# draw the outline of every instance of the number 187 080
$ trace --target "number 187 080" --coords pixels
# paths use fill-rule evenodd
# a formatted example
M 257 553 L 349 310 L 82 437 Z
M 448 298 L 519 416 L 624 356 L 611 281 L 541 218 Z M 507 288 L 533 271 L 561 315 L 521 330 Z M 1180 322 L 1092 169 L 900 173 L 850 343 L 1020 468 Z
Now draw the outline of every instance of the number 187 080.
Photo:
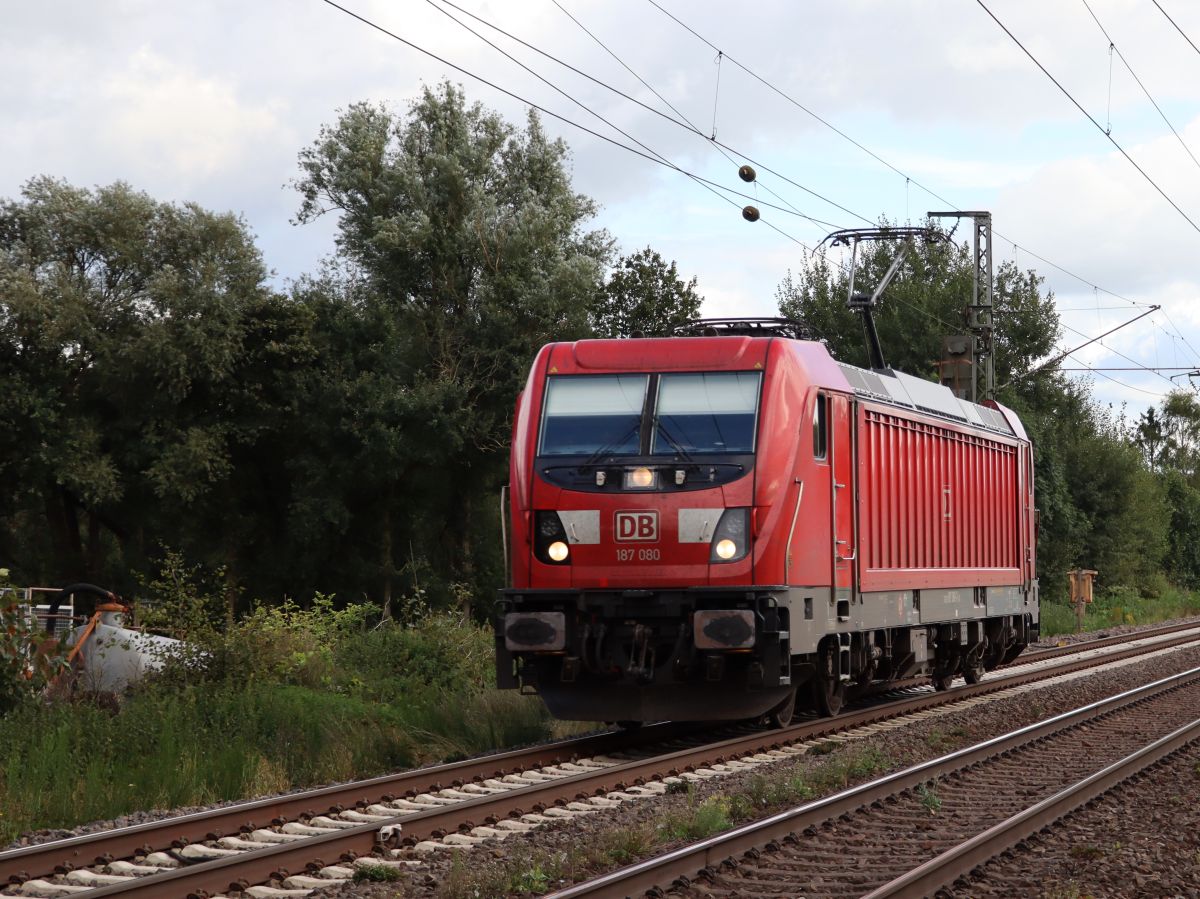
M 616 551 L 617 562 L 626 562 L 635 560 L 645 562 L 653 562 L 660 561 L 661 557 L 660 549 L 655 548 L 618 548 Z

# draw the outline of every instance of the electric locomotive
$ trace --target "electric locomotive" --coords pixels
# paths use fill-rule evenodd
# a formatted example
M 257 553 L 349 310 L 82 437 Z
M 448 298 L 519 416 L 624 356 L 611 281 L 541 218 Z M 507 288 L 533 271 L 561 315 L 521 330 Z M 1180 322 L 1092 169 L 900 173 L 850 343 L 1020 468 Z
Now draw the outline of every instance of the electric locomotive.
M 498 683 L 540 693 L 552 713 L 563 719 L 609 721 L 772 719 L 785 724 L 797 703 L 836 715 L 850 686 L 927 674 L 943 690 L 959 674 L 969 681 L 1015 656 L 1036 636 L 1038 624 L 1033 458 L 1030 442 L 1016 414 L 993 401 L 980 405 L 958 398 L 947 387 L 889 370 L 867 370 L 837 362 L 820 341 L 804 340 L 785 321 L 726 321 L 707 324 L 690 336 L 553 343 L 540 350 L 516 405 L 506 515 L 510 576 L 495 619 Z

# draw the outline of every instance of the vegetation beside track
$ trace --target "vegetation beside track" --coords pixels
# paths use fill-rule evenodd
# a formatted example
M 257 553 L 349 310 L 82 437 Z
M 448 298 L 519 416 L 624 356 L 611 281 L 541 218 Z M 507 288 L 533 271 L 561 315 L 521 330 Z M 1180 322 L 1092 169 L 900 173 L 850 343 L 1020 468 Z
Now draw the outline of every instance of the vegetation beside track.
M 1086 608 L 1083 630 L 1088 631 L 1124 625 L 1147 625 L 1192 616 L 1200 616 L 1200 593 L 1171 587 L 1162 588 L 1147 596 L 1129 588 L 1117 587 L 1099 591 L 1093 603 Z M 1075 632 L 1076 626 L 1075 612 L 1071 605 L 1060 600 L 1048 600 L 1044 598 L 1041 604 L 1041 636 L 1046 637 Z
M 311 608 L 261 607 L 234 624 L 214 623 L 220 608 L 187 571 L 175 567 L 158 581 L 175 585 L 145 616 L 179 622 L 191 649 L 125 697 L 62 695 L 49 702 L 31 691 L 0 719 L 0 844 L 32 829 L 66 828 L 152 808 L 170 809 L 252 797 L 316 784 L 375 775 L 405 767 L 543 739 L 556 729 L 537 699 L 494 689 L 491 631 L 456 611 L 431 612 L 416 601 L 405 606 L 405 618 L 380 623 L 376 607 L 360 603 L 338 610 L 329 598 L 319 598 Z

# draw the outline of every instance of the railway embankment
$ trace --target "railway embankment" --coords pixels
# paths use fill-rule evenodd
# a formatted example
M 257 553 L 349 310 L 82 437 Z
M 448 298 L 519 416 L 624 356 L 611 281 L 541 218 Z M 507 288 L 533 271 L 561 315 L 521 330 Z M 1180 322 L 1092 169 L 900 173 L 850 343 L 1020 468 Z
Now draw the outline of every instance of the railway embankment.
M 319 604 L 305 611 L 292 606 L 260 610 L 230 627 L 192 628 L 193 657 L 171 660 L 163 671 L 123 696 L 89 694 L 83 684 L 50 700 L 32 695 L 0 718 L 0 846 L 33 833 L 52 838 L 97 821 L 135 823 L 175 810 L 187 810 L 377 774 L 549 738 L 558 728 L 536 700 L 492 688 L 492 634 L 458 613 L 416 612 L 403 621 L 378 626 L 363 605 L 341 610 Z
M 1054 715 L 1051 691 L 1104 681 L 1114 690 L 1123 671 L 1144 683 L 1158 673 L 1155 666 L 1196 655 L 1197 628 L 1156 629 L 1134 639 L 1113 638 L 1033 653 L 1019 663 L 988 675 L 983 683 L 942 693 L 915 685 L 893 693 L 861 697 L 860 707 L 836 719 L 795 724 L 784 731 L 672 728 L 581 739 L 159 823 L 127 832 L 89 836 L 0 855 L 7 872 L 16 879 L 4 892 L 41 896 L 111 884 L 96 894 L 180 895 L 198 889 L 223 893 L 237 880 L 251 895 L 271 896 L 280 888 L 358 891 L 378 889 L 348 882 L 376 862 L 407 882 L 388 886 L 404 895 L 498 895 L 553 890 L 596 871 L 706 837 L 725 840 L 759 816 L 812 801 L 857 781 L 894 777 L 897 769 L 922 756 L 945 756 L 961 743 L 979 742 L 970 725 L 992 715 L 998 729 L 1016 726 L 1019 719 L 1004 703 L 1039 721 Z M 923 822 L 946 831 L 959 818 L 925 821 L 924 815 L 941 814 L 937 784 L 920 799 Z M 921 728 L 942 725 L 914 741 Z M 851 840 L 846 849 L 870 849 Z
M 787 761 L 694 781 L 677 790 L 506 838 L 502 844 L 425 855 L 421 866 L 403 874 L 403 895 L 457 899 L 474 896 L 536 894 L 552 891 L 725 832 L 730 829 L 947 754 L 1200 665 L 1200 649 L 1192 647 L 1079 673 L 1068 679 L 1031 685 L 1012 695 L 980 699 L 912 716 L 900 724 L 828 739 Z M 948 802 L 933 784 L 917 795 L 922 829 L 951 831 Z M 1116 838 L 1103 846 L 1105 864 L 1092 866 L 1101 887 L 1119 876 L 1102 873 L 1119 869 L 1124 857 L 1143 867 L 1148 852 L 1133 853 Z M 1175 784 L 1172 800 L 1158 799 L 1155 806 L 1194 807 L 1200 800 L 1200 778 Z M 395 896 L 380 885 L 348 884 L 320 893 L 344 898 Z M 1073 879 L 1059 878 L 1065 888 L 1084 884 L 1080 865 L 1075 865 Z M 865 850 L 862 836 L 849 835 L 843 851 Z M 1003 896 L 1004 875 L 996 872 L 993 889 Z

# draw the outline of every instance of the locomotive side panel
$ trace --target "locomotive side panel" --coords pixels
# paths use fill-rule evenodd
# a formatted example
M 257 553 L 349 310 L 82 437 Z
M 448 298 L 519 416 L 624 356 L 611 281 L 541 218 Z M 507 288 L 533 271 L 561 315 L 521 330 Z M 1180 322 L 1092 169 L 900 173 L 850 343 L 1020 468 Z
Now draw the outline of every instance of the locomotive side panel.
M 1021 448 L 1018 443 L 870 406 L 861 403 L 858 419 L 860 555 L 859 586 L 863 592 L 914 589 L 1020 585 L 1024 583 L 1022 512 L 1024 501 L 1020 474 Z

